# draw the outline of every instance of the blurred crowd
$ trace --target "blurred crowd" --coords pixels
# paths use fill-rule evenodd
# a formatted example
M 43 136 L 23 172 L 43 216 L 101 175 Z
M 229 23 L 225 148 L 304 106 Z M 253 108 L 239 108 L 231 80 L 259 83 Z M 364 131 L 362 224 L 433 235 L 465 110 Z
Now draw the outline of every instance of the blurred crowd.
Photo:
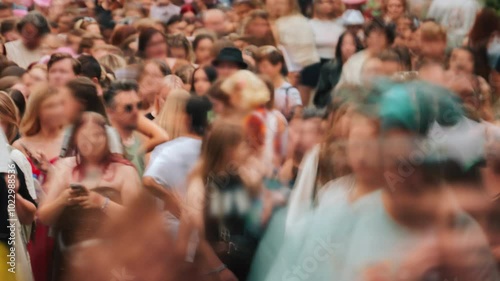
M 440 281 L 449 280 L 483 281 L 500 280 L 500 3 L 478 0 L 0 0 L 0 281 L 29 281 L 238 280 Z

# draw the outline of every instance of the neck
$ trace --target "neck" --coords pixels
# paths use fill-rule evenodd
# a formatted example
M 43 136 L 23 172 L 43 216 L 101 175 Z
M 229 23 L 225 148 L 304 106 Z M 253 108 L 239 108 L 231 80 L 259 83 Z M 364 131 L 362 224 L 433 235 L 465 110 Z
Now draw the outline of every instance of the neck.
M 284 78 L 280 75 L 278 75 L 273 79 L 271 80 L 273 80 L 273 84 L 275 88 L 279 88 L 283 83 L 284 82 Z
M 353 194 L 351 196 L 351 201 L 355 201 L 360 198 L 370 193 L 379 189 L 380 185 L 375 181 L 365 180 L 358 177 L 357 176 Z
M 61 133 L 61 127 L 56 127 L 42 126 L 40 131 L 39 134 L 41 136 L 46 139 L 54 139 L 59 137 Z
M 116 129 L 121 138 L 122 142 L 130 138 L 133 134 L 133 130 L 131 130 L 118 126 L 116 126 L 112 121 L 112 126 Z

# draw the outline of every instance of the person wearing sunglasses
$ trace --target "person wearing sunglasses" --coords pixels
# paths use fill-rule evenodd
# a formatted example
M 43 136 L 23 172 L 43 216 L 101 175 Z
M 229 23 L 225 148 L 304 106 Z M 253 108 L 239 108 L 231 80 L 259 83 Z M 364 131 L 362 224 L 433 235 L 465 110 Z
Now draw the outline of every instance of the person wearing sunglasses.
M 122 140 L 126 157 L 133 163 L 140 175 L 142 175 L 145 166 L 144 159 L 144 152 L 142 148 L 142 143 L 138 136 L 135 132 L 139 125 L 140 111 L 142 104 L 141 100 L 138 94 L 138 86 L 135 81 L 127 80 L 119 80 L 112 83 L 104 93 L 104 98 L 109 118 L 113 126 L 118 132 Z

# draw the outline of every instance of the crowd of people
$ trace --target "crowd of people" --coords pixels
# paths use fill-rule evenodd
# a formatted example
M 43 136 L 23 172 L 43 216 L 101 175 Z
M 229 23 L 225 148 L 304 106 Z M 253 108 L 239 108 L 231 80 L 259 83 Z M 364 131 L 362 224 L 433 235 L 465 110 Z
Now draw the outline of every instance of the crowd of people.
M 500 11 L 494 1 L 468 0 L 105 0 L 9 0 L 0 2 L 0 281 L 161 280 L 247 280 L 432 281 L 455 280 L 478 281 L 500 280 Z

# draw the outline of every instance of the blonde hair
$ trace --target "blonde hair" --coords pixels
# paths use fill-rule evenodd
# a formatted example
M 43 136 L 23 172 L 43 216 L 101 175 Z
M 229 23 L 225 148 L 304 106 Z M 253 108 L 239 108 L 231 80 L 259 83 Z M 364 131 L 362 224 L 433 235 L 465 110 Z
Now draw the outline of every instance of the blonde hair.
M 102 57 L 98 60 L 101 65 L 108 68 L 114 72 L 115 71 L 119 69 L 124 68 L 127 66 L 127 61 L 121 56 L 114 54 L 111 53 L 106 55 Z
M 423 23 L 420 28 L 421 40 L 426 41 L 447 41 L 447 33 L 446 28 L 445 28 L 437 23 L 435 22 L 429 21 Z
M 184 118 L 186 115 L 185 110 L 187 102 L 190 97 L 190 95 L 186 90 L 182 89 L 174 89 L 168 95 L 164 104 L 155 120 L 156 123 L 167 132 L 171 139 L 173 139 L 188 133 L 187 125 Z
M 248 110 L 264 105 L 270 100 L 270 92 L 264 81 L 263 81 L 256 75 L 250 71 L 246 70 L 239 70 L 239 71 L 230 76 L 221 84 L 221 88 L 224 93 L 229 96 L 230 103 L 232 107 L 237 107 Z
M 32 136 L 40 132 L 41 128 L 41 123 L 39 118 L 41 106 L 43 102 L 49 98 L 58 94 L 58 90 L 47 83 L 42 83 L 36 86 L 32 91 L 29 99 L 28 100 L 26 111 L 20 125 L 20 131 L 23 136 Z
M 0 90 L 0 120 L 6 123 L 7 127 L 5 131 L 5 134 L 9 142 L 12 143 L 15 139 L 17 135 L 18 131 L 19 116 L 17 108 L 14 102 L 6 92 Z

